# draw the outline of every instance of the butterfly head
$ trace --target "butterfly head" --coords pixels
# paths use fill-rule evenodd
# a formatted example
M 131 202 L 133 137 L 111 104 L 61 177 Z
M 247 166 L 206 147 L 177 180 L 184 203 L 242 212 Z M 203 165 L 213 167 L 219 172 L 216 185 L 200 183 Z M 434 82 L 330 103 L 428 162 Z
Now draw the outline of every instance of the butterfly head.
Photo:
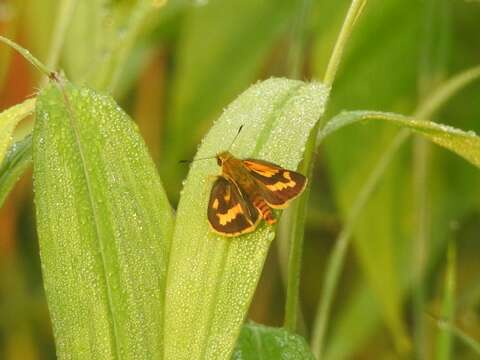
M 217 153 L 216 160 L 217 158 L 217 163 L 219 166 L 223 166 L 224 163 L 233 157 L 231 153 L 228 151 L 223 151 L 218 154 Z

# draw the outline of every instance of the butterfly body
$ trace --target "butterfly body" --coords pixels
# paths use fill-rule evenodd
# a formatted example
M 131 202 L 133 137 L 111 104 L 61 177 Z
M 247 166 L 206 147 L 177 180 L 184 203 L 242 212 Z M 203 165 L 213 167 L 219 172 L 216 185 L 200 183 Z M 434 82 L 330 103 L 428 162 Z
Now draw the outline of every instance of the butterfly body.
M 254 231 L 262 217 L 270 226 L 276 222 L 272 209 L 281 209 L 286 207 L 290 201 L 302 193 L 307 183 L 307 178 L 296 172 L 284 169 L 278 165 L 261 160 L 249 159 L 244 160 L 236 158 L 227 150 L 216 155 L 217 163 L 222 169 L 222 173 L 216 180 L 211 191 L 207 217 L 213 231 L 222 235 L 231 237 Z

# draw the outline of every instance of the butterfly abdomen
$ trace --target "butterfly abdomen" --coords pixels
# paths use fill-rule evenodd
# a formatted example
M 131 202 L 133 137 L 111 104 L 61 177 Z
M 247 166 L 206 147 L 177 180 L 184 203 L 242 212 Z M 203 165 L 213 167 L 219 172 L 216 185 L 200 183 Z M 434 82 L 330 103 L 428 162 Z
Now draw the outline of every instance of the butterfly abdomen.
M 271 225 L 277 222 L 273 214 L 271 209 L 262 197 L 256 196 L 252 201 L 253 204 L 258 210 L 262 216 L 262 217 L 267 223 Z

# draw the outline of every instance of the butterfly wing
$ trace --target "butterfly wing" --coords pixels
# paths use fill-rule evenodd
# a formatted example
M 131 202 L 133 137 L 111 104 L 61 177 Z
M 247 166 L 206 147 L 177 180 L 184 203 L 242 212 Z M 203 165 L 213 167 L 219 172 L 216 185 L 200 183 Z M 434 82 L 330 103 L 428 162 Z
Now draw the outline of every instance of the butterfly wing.
M 235 184 L 220 175 L 214 183 L 211 191 L 207 214 L 209 223 L 214 232 L 218 233 L 225 236 L 236 236 L 253 231 L 256 227 L 260 219 L 257 209 L 245 198 Z
M 275 164 L 266 161 L 253 159 L 247 159 L 242 162 L 255 179 L 261 190 L 262 195 L 267 203 L 273 208 L 280 209 L 287 207 L 289 202 L 301 194 L 305 188 L 307 183 L 307 178 L 300 173 L 285 169 Z

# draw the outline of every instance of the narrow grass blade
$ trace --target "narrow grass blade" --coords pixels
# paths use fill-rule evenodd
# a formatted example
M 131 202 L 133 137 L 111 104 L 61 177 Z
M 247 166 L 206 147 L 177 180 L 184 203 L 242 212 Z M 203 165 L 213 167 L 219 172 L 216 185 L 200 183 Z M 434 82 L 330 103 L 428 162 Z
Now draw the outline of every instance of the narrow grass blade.
M 413 119 L 399 114 L 382 112 L 368 111 L 352 111 L 348 112 L 342 112 L 330 121 L 319 135 L 321 140 L 325 137 L 345 126 L 355 123 L 367 120 L 383 120 L 399 126 L 407 128 L 423 136 L 434 143 L 447 149 L 457 154 L 474 165 L 480 168 L 480 139 L 474 132 L 470 131 L 466 132 L 449 126 L 421 120 Z
M 254 233 L 234 238 L 227 238 L 214 234 L 208 226 L 206 214 L 209 191 L 213 181 L 208 178 L 220 172 L 214 159 L 193 163 L 183 190 L 178 209 L 177 218 L 169 263 L 165 331 L 165 356 L 169 359 L 224 359 L 230 356 L 255 289 L 270 244 L 274 237 L 274 228 L 262 223 Z M 232 103 L 206 136 L 197 154 L 198 158 L 211 156 L 228 148 L 240 125 L 245 127 L 231 150 L 234 155 L 240 158 L 252 157 L 274 162 L 287 168 L 295 169 L 301 161 L 305 144 L 312 129 L 323 112 L 329 89 L 319 83 L 308 83 L 284 79 L 271 79 L 252 86 Z
M 79 88 L 67 82 L 60 84 L 50 84 L 38 95 L 33 143 L 35 201 L 44 282 L 57 348 L 57 355 L 60 359 L 77 358 L 99 359 L 114 358 L 137 358 L 160 359 L 163 353 L 162 332 L 167 255 L 173 224 L 172 212 L 151 159 L 136 127 L 111 97 L 99 94 L 87 88 Z
M 1 208 L 11 189 L 22 175 L 30 166 L 32 162 L 32 140 L 30 135 L 26 138 L 13 144 L 10 148 L 0 166 L 0 208 Z
M 0 113 L 0 162 L 1 164 L 10 145 L 12 140 L 12 135 L 18 123 L 22 120 L 28 116 L 32 114 L 35 108 L 35 99 L 28 99 L 22 103 L 14 106 Z
M 235 349 L 231 360 L 316 360 L 311 352 L 305 339 L 298 335 L 287 331 L 286 329 L 268 327 L 250 322 L 243 326 Z

